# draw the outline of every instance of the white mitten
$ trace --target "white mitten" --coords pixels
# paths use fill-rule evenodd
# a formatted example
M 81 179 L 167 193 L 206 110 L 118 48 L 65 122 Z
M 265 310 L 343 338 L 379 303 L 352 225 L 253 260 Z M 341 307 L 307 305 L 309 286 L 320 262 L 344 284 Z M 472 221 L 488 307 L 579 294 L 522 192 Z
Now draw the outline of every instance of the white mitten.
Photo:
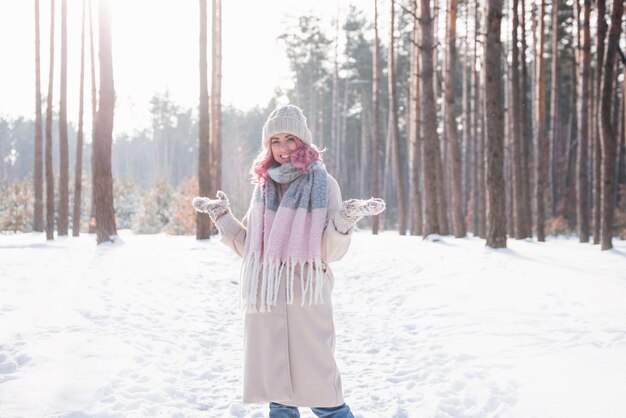
M 345 234 L 353 226 L 361 219 L 365 216 L 370 216 L 377 215 L 384 211 L 386 207 L 384 200 L 377 198 L 371 198 L 366 200 L 360 199 L 350 199 L 343 202 L 341 207 L 333 217 L 333 222 L 337 230 Z
M 193 205 L 195 209 L 199 212 L 207 213 L 211 218 L 211 220 L 215 223 L 219 218 L 228 213 L 230 213 L 229 202 L 228 198 L 224 192 L 218 191 L 216 194 L 217 199 L 212 199 L 204 197 L 194 197 L 193 201 Z

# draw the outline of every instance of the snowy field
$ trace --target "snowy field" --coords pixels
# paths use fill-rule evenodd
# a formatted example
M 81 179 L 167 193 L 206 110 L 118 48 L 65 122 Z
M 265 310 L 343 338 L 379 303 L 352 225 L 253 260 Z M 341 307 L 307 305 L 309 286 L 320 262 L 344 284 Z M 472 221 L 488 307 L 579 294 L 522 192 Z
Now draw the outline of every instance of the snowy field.
M 358 231 L 347 256 L 335 265 L 336 285 L 334 292 L 338 366 L 342 373 L 346 400 L 360 418 L 503 417 L 621 418 L 626 416 L 626 242 L 614 240 L 615 249 L 607 252 L 571 239 L 554 239 L 544 243 L 509 240 L 509 250 L 486 249 L 483 240 L 445 238 L 439 242 L 426 242 L 417 237 L 401 237 L 392 231 L 376 236 Z M 215 239 L 201 243 L 190 237 L 133 235 L 122 230 L 122 243 L 96 247 L 94 236 L 61 238 L 47 244 L 44 234 L 0 235 L 0 417 L 267 417 L 268 406 L 241 404 L 242 316 L 237 307 L 239 259 Z M 302 417 L 314 417 L 309 410 L 302 409 Z

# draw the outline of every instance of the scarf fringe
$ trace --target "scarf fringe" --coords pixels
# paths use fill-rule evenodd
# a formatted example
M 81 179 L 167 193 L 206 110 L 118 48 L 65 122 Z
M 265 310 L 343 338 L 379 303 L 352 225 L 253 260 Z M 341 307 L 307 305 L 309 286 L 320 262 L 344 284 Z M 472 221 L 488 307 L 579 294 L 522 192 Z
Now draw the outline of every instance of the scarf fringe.
M 282 276 L 285 276 L 285 303 L 294 304 L 294 284 L 296 272 L 300 271 L 301 306 L 305 306 L 308 298 L 308 305 L 324 303 L 323 296 L 324 279 L 323 264 L 320 260 L 306 261 L 289 260 L 282 262 L 278 260 L 263 260 L 256 254 L 250 254 L 242 263 L 240 286 L 240 308 L 248 312 L 271 312 L 271 307 L 277 305 Z M 259 281 L 262 286 L 258 295 Z M 261 306 L 256 306 L 259 301 Z

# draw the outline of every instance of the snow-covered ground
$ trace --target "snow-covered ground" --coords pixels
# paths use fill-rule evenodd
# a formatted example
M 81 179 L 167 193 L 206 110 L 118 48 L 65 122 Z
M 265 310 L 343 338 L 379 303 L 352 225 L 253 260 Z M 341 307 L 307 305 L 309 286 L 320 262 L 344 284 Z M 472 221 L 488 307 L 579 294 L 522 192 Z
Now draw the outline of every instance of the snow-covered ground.
M 572 239 L 553 239 L 545 243 L 509 240 L 509 250 L 486 249 L 482 240 L 445 238 L 437 243 L 387 232 L 378 236 L 357 232 L 348 255 L 334 266 L 336 285 L 334 292 L 338 366 L 342 372 L 345 397 L 358 418 L 410 417 L 582 417 L 626 417 L 626 241 L 614 241 L 616 249 L 606 252 Z M 201 243 L 190 237 L 135 235 L 122 231 L 123 244 L 96 246 L 93 235 L 46 242 L 44 234 L 0 235 L 0 417 L 267 417 L 267 406 L 241 404 L 242 316 L 237 307 L 239 259 L 215 239 Z M 309 410 L 301 409 L 302 417 L 314 417 Z

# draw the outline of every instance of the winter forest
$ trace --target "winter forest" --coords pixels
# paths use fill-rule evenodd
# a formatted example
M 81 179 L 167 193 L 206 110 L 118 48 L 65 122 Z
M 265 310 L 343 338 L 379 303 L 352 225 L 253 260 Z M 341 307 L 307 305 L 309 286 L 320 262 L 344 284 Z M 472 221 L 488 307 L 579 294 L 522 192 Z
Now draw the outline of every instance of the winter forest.
M 31 0 L 27 16 L 12 17 L 0 3 L 0 29 L 15 18 L 29 42 L 0 35 L 4 46 L 15 43 L 29 62 L 28 69 L 9 63 L 0 67 L 0 86 L 17 85 L 20 70 L 29 85 L 26 111 L 16 105 L 26 93 L 0 91 L 0 417 L 264 417 L 268 406 L 240 403 L 242 320 L 236 304 L 240 259 L 219 242 L 221 236 L 207 214 L 194 211 L 191 199 L 225 190 L 236 218 L 246 215 L 253 191 L 249 168 L 260 149 L 263 124 L 276 105 L 291 103 L 301 107 L 326 168 L 338 181 L 343 199 L 382 197 L 387 210 L 358 222 L 348 254 L 334 266 L 333 312 L 337 329 L 337 357 L 346 397 L 358 418 L 622 417 L 626 408 L 626 126 L 626 22 L 624 0 L 318 0 L 256 2 L 252 0 L 173 2 L 94 0 Z M 192 85 L 192 101 L 184 100 L 139 63 L 158 54 L 172 75 Z M 134 91 L 124 78 L 134 65 L 147 98 L 127 105 Z M 162 26 L 123 26 L 133 6 Z M 231 47 L 235 36 L 269 58 L 275 45 L 281 60 L 260 62 L 252 50 Z M 248 81 L 268 90 L 251 106 L 238 105 L 229 97 L 256 97 Z M 174 46 L 148 43 L 159 32 L 187 37 Z M 235 61 L 248 72 L 236 83 L 229 79 Z M 280 83 L 266 75 L 284 65 L 286 75 Z M 276 34 L 262 47 L 252 42 L 272 31 Z M 139 49 L 130 41 L 135 33 L 148 39 Z M 115 32 L 124 30 L 129 46 Z M 264 24 L 249 26 L 254 16 Z
M 39 7 L 58 7 L 49 28 L 61 32 L 60 45 L 42 45 L 37 37 L 34 60 L 55 60 L 51 50 L 61 48 L 61 62 L 49 65 L 49 74 L 36 73 L 35 114 L 0 120 L 0 139 L 3 231 L 46 231 L 47 238 L 100 228 L 98 242 L 109 240 L 119 228 L 130 228 L 139 233 L 196 234 L 200 240 L 213 234 L 202 215 L 196 220 L 188 198 L 198 193 L 212 197 L 218 189 L 232 190 L 241 216 L 249 197 L 247 171 L 258 148 L 259 132 L 265 117 L 281 100 L 297 103 L 306 111 L 316 144 L 327 149 L 325 161 L 330 173 L 335 173 L 346 196 L 384 196 L 390 208 L 370 225 L 374 235 L 381 229 L 417 235 L 481 236 L 491 247 L 506 247 L 506 238 L 545 240 L 546 235 L 577 235 L 581 242 L 600 243 L 602 249 L 612 248 L 611 237 L 624 237 L 626 225 L 625 62 L 622 2 L 560 1 L 458 1 L 433 2 L 403 1 L 349 4 L 344 14 L 329 25 L 314 15 L 293 16 L 280 38 L 293 75 L 293 87 L 276 92 L 265 106 L 246 111 L 221 106 L 221 18 L 218 3 L 200 21 L 198 108 L 183 108 L 165 93 L 155 93 L 150 103 L 151 128 L 112 137 L 116 95 L 110 56 L 111 18 L 104 2 L 69 7 L 84 7 L 80 40 L 81 50 L 80 80 L 67 80 L 66 1 L 37 3 L 33 29 L 40 34 Z M 78 125 L 68 123 L 67 100 L 81 101 Z M 67 83 L 80 83 L 80 97 L 67 97 Z M 60 92 L 52 91 L 54 77 L 62 79 Z M 84 124 L 83 112 L 91 112 L 91 127 Z M 382 6 L 385 10 L 385 34 L 380 30 Z

